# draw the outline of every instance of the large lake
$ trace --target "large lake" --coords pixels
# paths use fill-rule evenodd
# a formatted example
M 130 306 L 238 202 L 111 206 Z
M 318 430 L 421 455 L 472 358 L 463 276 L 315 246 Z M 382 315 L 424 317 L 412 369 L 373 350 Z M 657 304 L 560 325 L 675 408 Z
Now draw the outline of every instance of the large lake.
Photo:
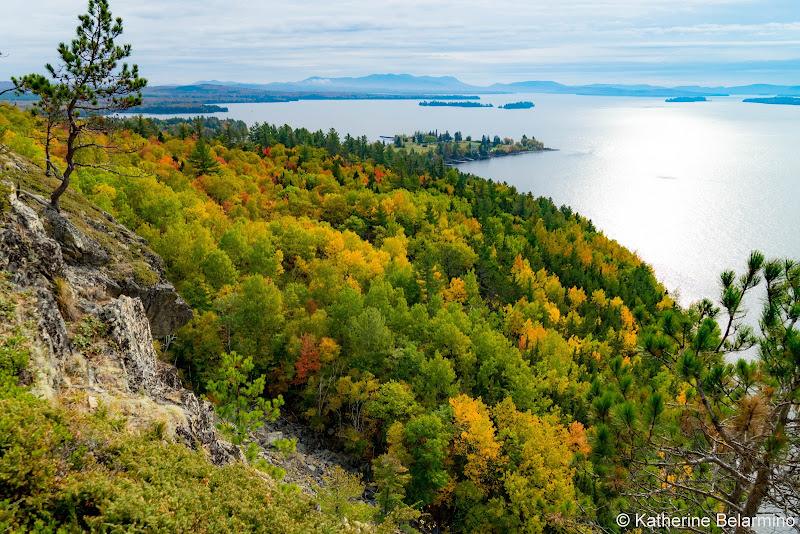
M 535 109 L 517 110 L 423 107 L 407 100 L 312 101 L 256 104 L 226 104 L 230 111 L 214 116 L 241 119 L 251 125 L 255 122 L 284 123 L 313 130 L 335 128 L 341 134 L 366 135 L 372 139 L 420 130 L 460 131 L 466 136 L 534 137 L 559 150 L 461 164 L 459 169 L 508 183 L 569 206 L 590 219 L 603 232 L 634 251 L 655 268 L 656 274 L 671 292 L 678 290 L 683 304 L 718 293 L 718 273 L 727 268 L 741 270 L 750 251 L 757 248 L 771 257 L 800 257 L 800 107 L 741 103 L 742 97 L 717 98 L 701 103 L 666 103 L 660 98 L 624 98 L 560 95 L 487 95 L 480 100 L 497 105 L 522 100 L 534 101 Z

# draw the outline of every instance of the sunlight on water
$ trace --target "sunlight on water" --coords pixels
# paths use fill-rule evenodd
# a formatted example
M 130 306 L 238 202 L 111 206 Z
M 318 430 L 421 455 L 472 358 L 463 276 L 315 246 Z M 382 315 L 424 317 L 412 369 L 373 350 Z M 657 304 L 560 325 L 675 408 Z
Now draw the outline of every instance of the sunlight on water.
M 707 296 L 716 297 L 718 273 L 727 268 L 742 269 L 750 250 L 758 248 L 770 257 L 800 257 L 798 200 L 800 196 L 800 107 L 745 104 L 738 98 L 716 98 L 702 103 L 665 103 L 663 99 L 531 94 L 481 96 L 481 101 L 496 105 L 528 99 L 537 105 L 531 110 L 500 110 L 496 108 L 424 108 L 412 100 L 315 101 L 255 104 L 226 104 L 230 112 L 213 115 L 244 120 L 251 126 L 255 121 L 326 130 L 332 127 L 343 134 L 366 135 L 371 139 L 419 130 L 460 131 L 465 135 L 534 136 L 556 151 L 461 164 L 460 169 L 510 184 L 569 206 L 595 223 L 604 233 L 640 254 L 670 291 L 679 290 L 683 305 Z

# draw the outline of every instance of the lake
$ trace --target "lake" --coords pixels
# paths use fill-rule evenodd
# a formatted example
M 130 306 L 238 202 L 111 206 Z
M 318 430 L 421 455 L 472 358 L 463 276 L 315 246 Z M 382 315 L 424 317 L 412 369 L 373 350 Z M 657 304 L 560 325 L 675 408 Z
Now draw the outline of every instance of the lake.
M 520 190 L 551 198 L 559 205 L 566 204 L 588 218 L 607 235 L 636 252 L 650 265 L 671 293 L 678 291 L 682 305 L 718 293 L 718 272 L 731 267 L 741 272 L 750 251 L 757 248 L 770 257 L 800 257 L 800 148 L 800 107 L 742 103 L 742 97 L 715 97 L 704 103 L 665 103 L 663 98 L 600 97 L 565 95 L 483 95 L 480 100 L 498 105 L 523 100 L 533 101 L 537 107 L 527 110 L 503 110 L 495 108 L 420 107 L 414 100 L 309 101 L 254 104 L 224 104 L 230 111 L 213 116 L 240 119 L 250 125 L 257 121 L 317 129 L 335 128 L 341 134 L 366 135 L 372 139 L 420 130 L 461 131 L 466 136 L 534 137 L 559 150 L 459 164 L 461 170 L 512 184 Z

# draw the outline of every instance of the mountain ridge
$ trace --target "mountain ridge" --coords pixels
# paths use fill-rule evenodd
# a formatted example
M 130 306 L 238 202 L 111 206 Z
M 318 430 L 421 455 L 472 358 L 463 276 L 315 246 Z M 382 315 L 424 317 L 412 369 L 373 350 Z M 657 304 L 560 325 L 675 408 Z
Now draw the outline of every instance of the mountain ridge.
M 293 82 L 248 83 L 231 81 L 205 80 L 196 82 L 190 86 L 210 85 L 264 90 L 268 92 L 316 93 L 323 92 L 352 92 L 406 94 L 424 91 L 433 94 L 438 90 L 449 93 L 465 91 L 482 94 L 522 93 L 565 94 L 605 96 L 636 96 L 651 97 L 754 95 L 800 95 L 800 86 L 764 84 L 752 84 L 733 86 L 713 86 L 685 85 L 672 87 L 648 84 L 618 84 L 600 83 L 569 85 L 547 80 L 533 80 L 505 83 L 495 83 L 484 86 L 465 83 L 453 76 L 420 76 L 387 73 L 355 77 L 328 77 L 314 76 Z

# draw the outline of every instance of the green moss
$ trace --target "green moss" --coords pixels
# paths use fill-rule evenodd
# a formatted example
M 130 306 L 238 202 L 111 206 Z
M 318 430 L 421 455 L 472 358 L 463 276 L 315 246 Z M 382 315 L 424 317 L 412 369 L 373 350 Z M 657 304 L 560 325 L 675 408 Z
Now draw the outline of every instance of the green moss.
M 9 208 L 10 204 L 8 198 L 9 195 L 13 193 L 14 189 L 12 186 L 5 184 L 0 184 L 0 215 L 4 212 Z
M 152 285 L 158 282 L 160 278 L 158 274 L 152 270 L 152 268 L 142 261 L 133 262 L 133 269 L 135 281 L 141 285 Z

